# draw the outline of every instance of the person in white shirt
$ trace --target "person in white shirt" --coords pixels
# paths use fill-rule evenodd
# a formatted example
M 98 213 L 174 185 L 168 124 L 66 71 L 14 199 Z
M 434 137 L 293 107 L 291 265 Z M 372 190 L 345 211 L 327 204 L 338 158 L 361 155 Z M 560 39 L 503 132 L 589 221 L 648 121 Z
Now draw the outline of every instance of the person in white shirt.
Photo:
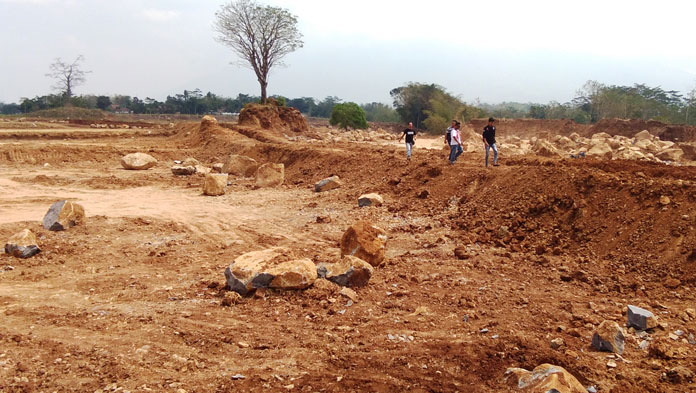
M 450 144 L 450 150 L 451 148 L 449 159 L 450 165 L 453 165 L 459 156 L 463 151 L 460 132 L 460 122 L 457 121 L 454 127 L 451 131 Z

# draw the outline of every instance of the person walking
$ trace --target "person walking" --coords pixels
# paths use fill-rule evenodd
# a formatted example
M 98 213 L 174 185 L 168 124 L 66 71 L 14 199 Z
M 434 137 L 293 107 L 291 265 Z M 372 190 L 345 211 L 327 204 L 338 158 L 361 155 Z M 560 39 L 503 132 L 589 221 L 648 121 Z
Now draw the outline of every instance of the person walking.
M 450 154 L 449 159 L 450 165 L 453 165 L 459 156 L 463 151 L 460 133 L 459 129 L 461 124 L 457 121 L 455 121 L 455 125 L 450 132 L 451 133 L 450 138 Z
M 494 125 L 495 119 L 491 116 L 488 120 L 488 125 L 484 127 L 484 131 L 482 135 L 485 146 L 486 153 L 485 156 L 485 166 L 488 167 L 489 157 L 489 152 L 491 148 L 494 151 L 493 166 L 498 166 L 497 160 L 498 156 L 498 151 L 495 138 L 496 127 Z
M 413 148 L 413 146 L 415 143 L 415 138 L 416 132 L 413 128 L 413 123 L 409 121 L 408 126 L 403 132 L 399 138 L 399 142 L 405 135 L 406 150 L 407 156 L 407 160 L 410 161 Z
M 449 145 L 451 141 L 451 130 L 455 128 L 457 121 L 458 120 L 452 120 L 451 125 L 451 126 L 447 128 L 445 136 L 444 143 L 447 145 Z

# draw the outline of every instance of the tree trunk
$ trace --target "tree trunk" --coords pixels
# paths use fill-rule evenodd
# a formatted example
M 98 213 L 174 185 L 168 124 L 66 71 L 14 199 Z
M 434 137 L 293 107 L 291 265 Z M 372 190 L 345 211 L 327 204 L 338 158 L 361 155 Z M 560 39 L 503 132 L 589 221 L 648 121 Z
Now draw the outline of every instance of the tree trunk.
M 259 80 L 259 82 L 261 86 L 261 102 L 262 104 L 266 104 L 267 102 L 267 82 Z

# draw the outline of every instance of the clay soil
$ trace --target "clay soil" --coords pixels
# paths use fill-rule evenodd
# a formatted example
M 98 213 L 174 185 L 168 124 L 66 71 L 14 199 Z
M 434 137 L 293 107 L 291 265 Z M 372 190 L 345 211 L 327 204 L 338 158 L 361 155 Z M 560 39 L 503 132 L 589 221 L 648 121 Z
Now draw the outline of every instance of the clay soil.
M 0 136 L 0 240 L 29 227 L 38 237 L 42 253 L 25 261 L 0 254 L 0 392 L 286 392 L 512 392 L 518 389 L 503 379 L 507 367 L 533 368 L 545 362 L 559 365 L 599 392 L 696 392 L 696 346 L 688 342 L 689 333 L 696 334 L 696 317 L 686 311 L 696 307 L 696 169 L 634 162 L 550 160 L 529 157 L 506 159 L 502 150 L 500 167 L 484 169 L 481 152 L 464 154 L 454 166 L 447 165 L 446 154 L 435 142 L 417 141 L 412 162 L 407 164 L 402 145 L 394 143 L 326 144 L 317 139 L 290 143 L 279 133 L 234 125 L 200 127 L 198 123 L 179 123 L 172 132 L 149 135 L 140 130 L 96 137 L 92 129 L 63 130 L 58 140 L 48 131 L 19 139 L 14 131 Z M 224 269 L 241 253 L 284 245 L 318 262 L 338 260 L 340 235 L 356 220 L 368 220 L 388 231 L 387 259 L 352 302 L 326 281 L 304 291 L 261 290 L 229 307 L 220 305 L 225 293 Z M 202 196 L 203 176 L 174 177 L 169 169 L 175 159 L 194 157 L 209 167 L 232 152 L 248 155 L 261 162 L 283 162 L 286 167 L 285 185 L 269 189 L 255 188 L 253 179 L 233 178 L 224 197 Z M 592 331 L 605 319 L 624 324 L 629 303 L 651 309 L 662 325 L 650 333 L 648 349 L 638 348 L 643 339 L 627 329 L 626 350 L 621 358 L 591 348 Z M 61 198 L 76 201 L 86 208 L 87 223 L 62 232 L 45 231 L 39 223 L 51 204 Z M 160 163 L 147 171 L 121 170 L 119 157 L 135 151 L 151 153 Z M 314 183 L 336 173 L 345 183 L 341 189 L 315 194 Z M 384 207 L 358 208 L 357 197 L 375 191 L 385 198 Z M 560 338 L 564 343 L 554 350 L 550 341 Z

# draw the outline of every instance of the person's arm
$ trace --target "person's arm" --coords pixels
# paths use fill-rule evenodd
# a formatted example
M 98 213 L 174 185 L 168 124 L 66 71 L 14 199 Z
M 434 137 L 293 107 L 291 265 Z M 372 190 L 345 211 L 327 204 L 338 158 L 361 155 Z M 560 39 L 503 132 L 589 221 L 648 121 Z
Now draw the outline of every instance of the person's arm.
M 402 133 L 398 139 L 398 141 L 402 141 L 400 140 L 404 137 L 405 133 L 406 132 Z

